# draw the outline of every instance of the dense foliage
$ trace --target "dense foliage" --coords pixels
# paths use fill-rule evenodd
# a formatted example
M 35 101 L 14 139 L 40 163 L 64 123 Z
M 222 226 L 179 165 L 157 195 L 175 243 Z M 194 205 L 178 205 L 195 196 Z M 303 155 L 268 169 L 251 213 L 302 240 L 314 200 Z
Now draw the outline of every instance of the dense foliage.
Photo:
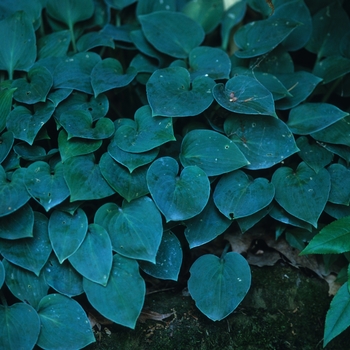
M 258 223 L 268 222 L 278 237 L 284 236 L 291 245 L 304 253 L 335 254 L 344 260 L 343 285 L 334 299 L 326 320 L 324 346 L 349 325 L 350 299 L 347 266 L 350 259 L 350 105 L 350 7 L 347 1 L 306 0 L 245 0 L 225 4 L 220 0 L 2 0 L 0 6 L 0 296 L 0 343 L 7 349 L 31 349 L 36 345 L 44 349 L 81 349 L 95 340 L 88 319 L 77 297 L 84 296 L 99 313 L 116 323 L 133 328 L 142 309 L 146 291 L 145 276 L 177 281 L 183 260 L 191 249 L 212 241 L 229 229 L 245 232 Z M 223 250 L 221 256 L 209 254 L 200 256 L 190 267 L 189 291 L 198 308 L 212 320 L 222 320 L 234 310 L 249 290 L 251 278 L 249 266 L 240 254 Z

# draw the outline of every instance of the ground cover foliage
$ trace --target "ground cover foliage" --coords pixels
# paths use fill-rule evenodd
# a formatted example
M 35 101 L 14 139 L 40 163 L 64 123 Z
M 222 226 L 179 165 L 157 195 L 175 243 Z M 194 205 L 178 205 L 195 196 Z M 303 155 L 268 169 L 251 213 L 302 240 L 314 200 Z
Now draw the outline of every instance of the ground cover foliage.
M 221 0 L 137 0 L 19 0 L 0 2 L 0 232 L 1 342 L 6 349 L 31 349 L 36 345 L 44 349 L 81 349 L 95 340 L 86 313 L 75 297 L 85 295 L 92 307 L 105 317 L 123 326 L 134 328 L 144 302 L 146 290 L 145 276 L 176 281 L 188 250 L 212 241 L 228 229 L 246 231 L 265 220 L 274 227 L 276 239 L 282 236 L 303 254 L 323 254 L 328 266 L 337 259 L 344 267 L 337 279 L 343 284 L 331 303 L 325 324 L 324 346 L 349 326 L 350 298 L 347 266 L 350 259 L 350 119 L 349 112 L 350 79 L 350 6 L 346 1 L 294 0 L 244 0 L 224 5 Z M 234 311 L 249 290 L 251 280 L 250 267 L 242 255 L 224 249 L 221 256 L 209 254 L 200 256 L 191 266 L 188 288 L 200 311 L 213 321 L 221 320 Z

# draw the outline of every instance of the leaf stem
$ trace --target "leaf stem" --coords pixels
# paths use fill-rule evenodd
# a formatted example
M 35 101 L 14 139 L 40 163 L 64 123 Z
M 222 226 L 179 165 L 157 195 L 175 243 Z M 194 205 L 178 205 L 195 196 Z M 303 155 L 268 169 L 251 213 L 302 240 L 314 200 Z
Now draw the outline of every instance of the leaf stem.
M 72 45 L 73 49 L 74 54 L 75 53 L 77 52 L 76 43 L 74 31 L 74 26 L 72 25 L 70 25 L 69 28 L 71 36 Z
M 227 243 L 224 249 L 223 250 L 222 254 L 221 255 L 220 260 L 223 260 L 228 251 L 230 247 L 230 243 Z
M 329 98 L 340 83 L 342 81 L 342 77 L 341 77 L 337 79 L 328 90 L 326 94 L 324 96 L 322 100 L 322 102 L 327 102 Z

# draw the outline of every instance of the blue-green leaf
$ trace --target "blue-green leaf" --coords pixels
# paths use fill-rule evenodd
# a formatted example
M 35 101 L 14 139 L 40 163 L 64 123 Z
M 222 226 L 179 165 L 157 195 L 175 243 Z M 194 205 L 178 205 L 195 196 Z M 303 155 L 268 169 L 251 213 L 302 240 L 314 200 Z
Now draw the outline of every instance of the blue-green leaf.
M 328 201 L 332 203 L 345 205 L 349 206 L 350 202 L 350 170 L 344 166 L 340 164 L 335 163 L 330 165 L 327 169 L 329 171 L 331 179 L 331 188 Z
M 167 221 L 177 221 L 189 219 L 199 214 L 204 208 L 208 201 L 210 192 L 210 184 L 207 175 L 202 169 L 197 166 L 186 166 L 179 176 L 179 166 L 175 159 L 168 157 L 162 157 L 153 162 L 149 168 L 147 174 L 147 182 L 149 190 L 155 202 L 159 209 L 164 215 Z
M 209 318 L 214 321 L 221 320 L 233 312 L 243 299 L 249 290 L 251 282 L 251 275 L 249 266 L 246 260 L 240 254 L 233 252 L 228 252 L 222 259 L 210 254 L 202 256 L 192 265 L 190 271 L 191 275 L 188 282 L 188 288 L 191 295 L 200 311 L 204 313 Z M 203 271 L 206 271 L 206 277 L 203 279 Z
M 199 76 L 191 82 L 190 72 L 186 68 L 174 66 L 176 67 L 169 67 L 157 70 L 152 74 L 147 83 L 146 88 L 148 101 L 151 108 L 153 116 L 185 117 L 198 115 L 207 109 L 213 101 L 212 90 L 215 84 L 214 80 L 207 76 Z

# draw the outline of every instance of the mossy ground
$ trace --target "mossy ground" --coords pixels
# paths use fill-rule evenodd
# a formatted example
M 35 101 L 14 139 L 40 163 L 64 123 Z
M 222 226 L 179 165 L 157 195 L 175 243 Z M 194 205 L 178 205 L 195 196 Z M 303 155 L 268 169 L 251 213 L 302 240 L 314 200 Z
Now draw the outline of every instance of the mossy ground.
M 123 350 L 156 350 L 160 349 L 185 350 L 281 350 L 287 349 L 300 350 L 322 349 L 322 342 L 325 316 L 331 299 L 328 295 L 328 288 L 327 283 L 317 278 L 305 275 L 302 271 L 286 266 L 277 265 L 273 267 L 252 268 L 252 286 L 247 296 L 237 309 L 227 318 L 219 322 L 212 322 L 197 309 L 192 299 L 179 293 L 171 292 L 158 293 L 147 296 L 145 304 L 150 310 L 162 313 L 176 313 L 164 321 L 157 321 L 149 320 L 144 323 L 138 322 L 135 330 L 131 330 L 115 325 L 107 327 L 113 333 L 109 336 L 102 331 L 101 340 L 87 347 L 88 350 L 110 350 L 114 349 Z M 326 350 L 349 349 L 350 332 L 344 332 L 327 346 Z

